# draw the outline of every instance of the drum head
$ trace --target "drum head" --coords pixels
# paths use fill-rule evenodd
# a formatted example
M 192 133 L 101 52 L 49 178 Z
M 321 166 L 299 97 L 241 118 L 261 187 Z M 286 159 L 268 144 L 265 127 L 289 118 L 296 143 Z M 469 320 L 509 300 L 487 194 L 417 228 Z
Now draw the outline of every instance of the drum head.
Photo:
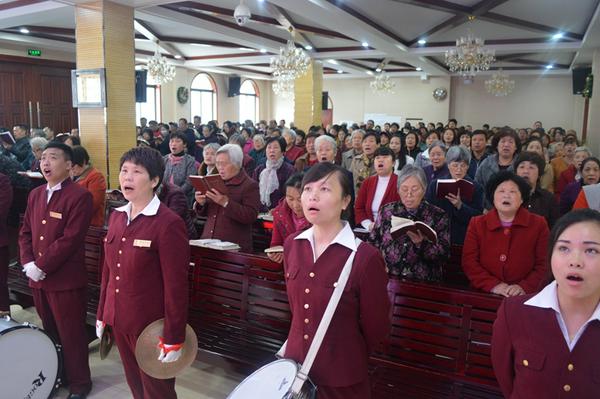
M 16 326 L 0 331 L 0 353 L 2 357 L 0 364 L 0 397 L 5 398 L 18 398 L 47 399 L 53 391 L 59 372 L 59 356 L 54 342 L 42 331 L 14 323 Z
M 297 373 L 298 367 L 295 362 L 287 359 L 281 359 L 268 364 L 264 366 L 249 376 L 237 386 L 234 390 L 228 397 L 228 399 L 247 399 L 251 398 L 270 399 L 282 399 L 290 389 Z

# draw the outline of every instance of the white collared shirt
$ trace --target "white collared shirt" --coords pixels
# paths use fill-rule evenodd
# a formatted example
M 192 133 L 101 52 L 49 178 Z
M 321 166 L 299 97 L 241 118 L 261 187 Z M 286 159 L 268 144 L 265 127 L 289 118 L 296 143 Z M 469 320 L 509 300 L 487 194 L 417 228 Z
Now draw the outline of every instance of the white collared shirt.
M 358 247 L 356 238 L 348 222 L 343 221 L 344 226 L 340 232 L 336 236 L 326 249 L 333 244 L 337 243 L 346 247 L 354 251 L 356 251 Z M 317 258 L 315 249 L 314 238 L 314 225 L 297 236 L 296 235 L 295 240 L 301 239 L 305 239 L 310 242 L 313 254 L 313 262 L 316 262 Z
M 62 182 L 61 182 L 52 187 L 51 188 L 48 182 L 47 185 L 46 192 L 47 194 L 47 204 L 48 204 L 54 192 L 61 190 L 62 186 Z
M 573 338 L 573 340 L 570 340 L 566 324 L 563 318 L 558 301 L 557 290 L 557 285 L 556 281 L 554 281 L 548 285 L 539 293 L 525 302 L 525 305 L 533 306 L 541 308 L 549 308 L 554 309 L 559 326 L 570 351 L 572 351 L 580 338 L 585 331 L 589 323 L 594 320 L 600 320 L 600 302 L 597 306 L 590 318 L 582 325 Z
M 155 194 L 153 198 L 140 213 L 147 216 L 155 216 L 157 213 L 160 205 L 160 201 Z M 125 205 L 121 207 L 115 209 L 115 211 L 124 212 L 127 214 L 127 225 L 129 225 L 132 220 L 131 217 L 131 212 L 132 206 L 131 201 Z

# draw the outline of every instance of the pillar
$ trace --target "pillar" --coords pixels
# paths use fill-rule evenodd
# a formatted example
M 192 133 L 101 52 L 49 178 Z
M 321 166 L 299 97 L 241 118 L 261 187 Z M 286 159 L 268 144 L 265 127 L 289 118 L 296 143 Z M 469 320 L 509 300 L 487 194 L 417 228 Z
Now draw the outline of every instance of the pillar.
M 77 69 L 87 69 L 104 68 L 106 79 L 106 108 L 79 108 L 79 127 L 82 144 L 88 150 L 93 165 L 106 175 L 109 188 L 118 188 L 119 160 L 123 153 L 136 145 L 135 118 L 134 25 L 134 9 L 105 0 L 75 5 L 76 33 L 76 61 Z
M 587 133 L 587 144 L 594 155 L 600 154 L 600 49 L 595 49 L 594 51 L 592 65 L 592 73 L 594 77 L 592 96 L 589 100 L 589 113 Z
M 295 80 L 294 95 L 294 125 L 303 130 L 308 131 L 309 127 L 313 125 L 321 125 L 322 109 L 323 70 L 322 63 L 311 60 L 308 72 L 303 76 Z

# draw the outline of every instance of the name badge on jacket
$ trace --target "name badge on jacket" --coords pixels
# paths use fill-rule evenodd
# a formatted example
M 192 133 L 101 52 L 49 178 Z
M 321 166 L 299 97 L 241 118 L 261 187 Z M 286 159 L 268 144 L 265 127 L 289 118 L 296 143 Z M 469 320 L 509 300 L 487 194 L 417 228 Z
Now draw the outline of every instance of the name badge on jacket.
M 147 240 L 135 239 L 133 245 L 134 247 L 149 248 L 151 247 L 151 240 Z
M 62 214 L 57 212 L 50 211 L 49 213 L 50 217 L 58 219 L 62 219 Z

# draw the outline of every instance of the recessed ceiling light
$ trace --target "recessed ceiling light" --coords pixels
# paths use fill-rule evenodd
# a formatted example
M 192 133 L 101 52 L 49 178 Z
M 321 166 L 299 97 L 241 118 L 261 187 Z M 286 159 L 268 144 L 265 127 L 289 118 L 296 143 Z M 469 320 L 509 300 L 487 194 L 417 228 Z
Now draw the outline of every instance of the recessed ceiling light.
M 212 45 L 199 43 L 191 43 L 191 45 L 201 47 L 212 47 Z
M 329 59 L 328 62 L 335 65 L 338 65 L 338 62 L 337 61 L 333 59 Z
M 421 67 L 417 67 L 416 70 L 417 71 L 422 71 L 422 68 Z
M 255 49 L 244 47 L 239 47 L 239 50 L 248 51 L 256 51 Z
M 363 42 L 361 43 L 363 47 L 368 48 L 369 46 L 368 42 Z
M 382 70 L 382 69 L 378 67 L 378 69 L 377 67 L 375 71 L 377 72 L 381 72 Z
M 342 74 L 343 72 L 343 70 L 337 70 L 338 75 L 339 74 Z
M 309 50 L 309 51 L 313 49 L 314 48 L 310 45 L 306 45 L 308 46 L 305 46 L 305 50 Z
M 175 57 L 173 58 L 177 59 L 181 59 L 182 57 L 182 56 L 178 54 L 173 56 Z
M 423 39 L 419 39 L 417 43 L 420 45 L 425 45 L 427 42 L 427 40 Z
M 373 75 L 373 72 L 369 70 L 368 70 L 365 72 L 369 75 Z
M 555 34 L 552 36 L 553 41 L 554 40 L 558 40 L 563 38 L 564 34 L 561 32 L 559 32 Z
M 554 65 L 553 67 L 553 64 L 549 64 L 544 68 L 549 69 L 553 69 Z
M 267 50 L 263 48 L 261 48 L 260 51 L 262 53 L 267 53 Z
M 30 32 L 27 28 L 23 27 L 24 28 L 20 28 L 20 32 L 24 34 L 29 34 Z

